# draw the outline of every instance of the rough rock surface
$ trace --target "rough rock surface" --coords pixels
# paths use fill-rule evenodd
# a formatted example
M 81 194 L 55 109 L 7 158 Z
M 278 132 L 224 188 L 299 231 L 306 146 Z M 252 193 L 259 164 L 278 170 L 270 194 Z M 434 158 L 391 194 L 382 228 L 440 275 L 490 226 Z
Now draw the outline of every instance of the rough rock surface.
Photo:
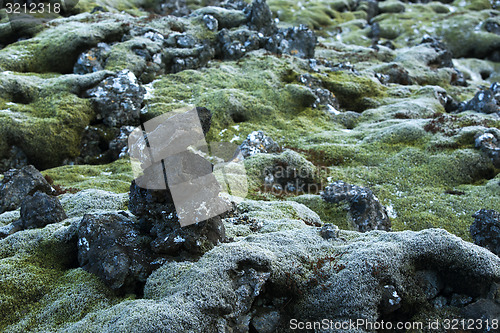
M 474 110 L 474 111 L 488 114 L 493 113 L 500 113 L 500 85 L 498 82 L 494 82 L 489 89 L 483 89 L 476 93 L 474 97 L 470 100 L 460 106 L 460 110 Z
M 137 283 L 144 282 L 152 270 L 151 259 L 147 245 L 138 232 L 137 223 L 125 212 L 119 213 L 93 214 L 86 214 L 79 225 L 77 236 L 78 262 L 82 268 L 100 277 L 110 288 L 115 289 L 122 288 L 134 292 Z
M 88 97 L 92 98 L 97 112 L 105 124 L 111 127 L 115 127 L 125 125 L 132 125 L 138 122 L 145 91 L 144 87 L 140 86 L 134 74 L 128 70 L 124 70 L 119 72 L 114 76 L 107 78 L 96 87 L 89 90 L 86 93 Z
M 52 194 L 53 189 L 50 185 L 35 167 L 29 165 L 19 169 L 14 169 L 10 170 L 4 174 L 4 178 L 0 184 L 0 213 L 11 210 L 17 209 L 26 196 L 31 195 L 38 191 L 48 194 Z
M 160 254 L 177 255 L 199 255 L 207 251 L 225 239 L 224 227 L 221 221 L 220 217 L 215 217 L 202 222 L 184 227 L 180 226 L 174 203 L 169 190 L 150 190 L 141 188 L 133 182 L 130 188 L 130 195 L 129 208 L 132 213 L 138 217 L 141 230 L 146 234 L 150 234 L 153 240 L 151 246 L 153 251 Z
M 473 239 L 475 244 L 482 246 L 488 249 L 492 252 L 500 256 L 500 215 L 497 211 L 493 210 L 481 209 L 473 215 L 475 219 L 470 228 L 471 235 Z
M 497 129 L 488 129 L 489 132 L 485 133 L 480 132 L 475 135 L 475 147 L 480 149 L 485 152 L 491 159 L 496 168 L 500 168 L 500 152 L 499 139 L 500 131 Z
M 495 0 L 416 1 L 294 0 L 243 1 L 239 0 L 154 1 L 80 0 L 69 10 L 43 17 L 44 25 L 27 20 L 13 21 L 0 10 L 0 187 L 13 182 L 10 169 L 32 164 L 51 182 L 69 218 L 40 228 L 21 230 L 21 201 L 37 192 L 30 192 L 31 177 L 12 195 L 0 191 L 1 209 L 11 209 L 0 214 L 0 332 L 158 331 L 183 332 L 289 332 L 291 318 L 314 321 L 326 318 L 336 321 L 364 318 L 370 321 L 441 322 L 446 318 L 497 319 L 500 300 L 498 255 L 471 243 L 471 216 L 482 208 L 498 210 L 500 179 L 497 154 L 500 123 L 497 92 L 500 79 L 500 3 Z M 210 153 L 223 143 L 239 147 L 252 132 L 260 130 L 280 145 L 283 151 L 254 154 L 242 160 L 231 154 L 221 162 L 212 157 L 209 164 L 196 158 L 189 169 L 218 170 L 217 179 L 248 185 L 247 198 L 230 197 L 235 208 L 208 224 L 180 229 L 166 191 L 144 191 L 130 187 L 135 175 L 124 150 L 129 129 L 178 108 L 192 109 L 194 104 L 212 110 L 211 125 L 203 128 Z M 318 194 L 333 180 L 366 186 L 379 198 L 378 207 L 368 194 L 356 208 L 377 206 L 369 215 L 374 219 L 390 217 L 392 231 L 356 232 L 349 199 L 329 204 Z M 112 102 L 100 106 L 85 93 L 111 82 L 127 70 L 135 76 L 131 98 L 109 91 L 128 105 L 119 111 Z M 97 246 L 109 246 L 114 251 L 94 250 L 89 258 L 96 275 L 78 267 L 78 232 L 85 214 L 93 217 L 88 226 L 103 226 L 104 234 L 88 234 Z M 474 228 L 479 234 L 495 223 L 495 217 L 482 211 Z M 205 232 L 204 245 L 194 240 Z M 115 266 L 111 254 L 117 254 L 120 265 Z M 357 332 L 374 332 L 362 326 Z M 126 210 L 141 212 L 137 218 Z
M 20 215 L 23 229 L 42 228 L 49 224 L 59 222 L 67 218 L 66 214 L 58 198 L 38 191 L 31 195 L 26 196 L 21 204 Z
M 279 152 L 280 148 L 278 144 L 274 142 L 271 137 L 267 136 L 261 131 L 254 131 L 248 135 L 246 140 L 239 147 L 241 152 L 245 158 L 253 155 L 257 153 L 274 153 Z
M 151 275 L 145 286 L 145 299 L 126 302 L 97 312 L 91 319 L 86 318 L 70 326 L 70 330 L 98 327 L 108 329 L 116 325 L 140 331 L 147 327 L 175 332 L 190 330 L 199 331 L 216 331 L 218 326 L 226 329 L 249 330 L 258 327 L 263 316 L 268 318 L 268 325 L 276 327 L 278 332 L 288 331 L 291 318 L 306 318 L 312 321 L 328 317 L 335 321 L 343 321 L 360 315 L 371 321 L 385 318 L 380 306 L 387 300 L 384 295 L 388 279 L 400 298 L 401 309 L 393 311 L 412 319 L 427 314 L 425 308 L 429 302 L 413 278 L 421 266 L 434 271 L 446 281 L 445 289 L 477 299 L 486 298 L 490 287 L 499 277 L 499 259 L 490 253 L 463 241 L 441 230 L 396 233 L 372 232 L 362 235 L 343 232 L 341 236 L 350 238 L 347 242 L 337 239 L 324 240 L 315 227 L 304 230 L 294 230 L 248 237 L 240 242 L 222 245 L 196 263 L 170 262 Z M 360 326 L 356 332 L 371 331 Z M 156 318 L 166 319 L 160 325 Z M 339 332 L 352 332 L 352 330 L 335 330 Z
M 346 200 L 349 204 L 349 211 L 352 217 L 353 223 L 356 227 L 358 231 L 363 232 L 374 230 L 391 230 L 391 223 L 386 208 L 380 202 L 370 189 L 345 183 L 341 181 L 337 181 L 326 186 L 321 194 L 324 200 L 331 203 L 338 203 Z

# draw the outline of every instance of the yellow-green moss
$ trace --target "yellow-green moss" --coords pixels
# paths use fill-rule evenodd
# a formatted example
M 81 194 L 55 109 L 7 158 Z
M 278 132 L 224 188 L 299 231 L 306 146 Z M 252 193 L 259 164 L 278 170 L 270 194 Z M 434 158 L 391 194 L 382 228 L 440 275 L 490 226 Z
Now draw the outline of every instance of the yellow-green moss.
M 128 158 L 124 158 L 109 164 L 101 165 L 68 165 L 46 170 L 41 174 L 50 176 L 54 180 L 54 184 L 60 185 L 64 188 L 75 188 L 80 190 L 89 189 L 99 189 L 119 193 L 128 192 L 133 178 L 130 162 Z

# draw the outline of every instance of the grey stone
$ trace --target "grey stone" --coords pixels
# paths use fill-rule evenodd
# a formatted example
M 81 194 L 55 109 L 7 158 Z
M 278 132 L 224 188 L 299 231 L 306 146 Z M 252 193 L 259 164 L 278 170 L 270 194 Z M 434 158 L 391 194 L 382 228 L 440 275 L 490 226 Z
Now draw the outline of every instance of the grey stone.
M 473 239 L 475 244 L 482 246 L 486 248 L 497 255 L 500 255 L 500 213 L 494 210 L 480 209 L 482 210 L 477 211 L 473 216 L 475 219 L 470 228 L 471 235 Z
M 23 229 L 41 228 L 46 226 L 46 225 L 59 222 L 67 218 L 67 216 L 58 198 L 42 192 L 37 192 L 32 196 L 28 196 L 22 201 L 21 206 L 20 214 Z
M 26 196 L 31 195 L 38 191 L 48 194 L 52 194 L 53 190 L 51 186 L 34 166 L 29 165 L 19 169 L 13 169 L 4 173 L 4 178 L 0 183 L 0 213 L 11 210 L 17 209 L 20 205 L 22 201 Z
M 349 209 L 354 225 L 360 232 L 364 232 L 372 230 L 385 230 L 389 231 L 391 228 L 391 223 L 386 209 L 379 201 L 370 189 L 345 183 L 341 181 L 331 183 L 325 187 L 321 195 L 324 200 L 331 203 L 338 203 L 342 201 L 347 201 L 350 205 Z
M 119 127 L 125 125 L 133 125 L 138 123 L 141 108 L 144 97 L 146 91 L 138 82 L 134 74 L 128 70 L 122 70 L 115 75 L 104 79 L 98 86 L 87 91 L 86 95 L 93 99 L 96 110 L 99 116 L 105 124 L 111 127 Z
M 147 239 L 141 236 L 138 230 L 137 223 L 125 212 L 113 213 L 89 214 L 85 215 L 80 223 L 77 234 L 78 260 L 82 268 L 98 276 L 112 289 L 124 288 L 130 292 L 136 292 L 135 288 L 147 279 L 153 268 L 151 264 L 153 260 L 149 253 Z

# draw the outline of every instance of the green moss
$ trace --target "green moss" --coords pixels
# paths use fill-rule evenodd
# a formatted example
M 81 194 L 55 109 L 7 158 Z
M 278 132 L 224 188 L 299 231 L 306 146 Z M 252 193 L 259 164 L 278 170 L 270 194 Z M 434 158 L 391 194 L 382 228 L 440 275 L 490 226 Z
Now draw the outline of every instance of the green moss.
M 339 101 L 342 107 L 359 112 L 363 111 L 368 108 L 377 106 L 378 104 L 377 99 L 382 98 L 385 94 L 386 88 L 374 79 L 342 71 L 338 71 L 336 72 L 330 72 L 327 77 L 318 76 L 323 82 L 326 88 L 330 90 L 336 97 Z
M 106 165 L 76 165 L 72 166 L 68 165 L 46 170 L 42 173 L 49 176 L 54 180 L 54 184 L 58 184 L 65 188 L 75 188 L 80 190 L 96 188 L 117 193 L 121 193 L 128 192 L 133 176 L 129 159 L 125 158 Z
M 259 52 L 253 52 L 236 62 L 211 62 L 208 67 L 196 71 L 188 70 L 165 76 L 150 85 L 154 90 L 153 96 L 147 100 L 148 113 L 144 118 L 149 119 L 182 106 L 194 105 L 207 107 L 213 112 L 212 125 L 206 141 L 234 140 L 238 143 L 244 140 L 247 134 L 254 130 L 265 130 L 277 140 L 286 139 L 293 140 L 314 128 L 326 128 L 328 121 L 325 113 L 307 108 L 314 100 L 309 90 L 295 83 L 290 83 L 283 80 L 297 80 L 292 73 L 305 72 L 300 59 L 286 56 L 279 58 Z M 240 125 L 239 130 L 234 129 L 234 125 Z
M 0 115 L 0 133 L 2 133 L 2 140 L 6 140 L 7 144 L 16 143 L 27 155 L 30 161 L 41 169 L 60 164 L 64 158 L 78 156 L 81 134 L 93 115 L 92 109 L 89 102 L 67 93 L 61 93 L 45 98 L 41 98 L 27 105 L 19 104 L 12 105 Z
M 73 67 L 79 54 L 85 50 L 94 46 L 101 42 L 117 39 L 123 34 L 126 29 L 125 23 L 114 20 L 84 23 L 80 22 L 75 22 L 68 24 L 63 24 L 41 32 L 33 38 L 25 40 L 9 45 L 0 51 L 0 65 L 7 70 L 22 72 L 35 72 L 39 73 L 48 72 L 68 73 L 72 72 Z
M 342 203 L 337 204 L 333 204 L 325 202 L 319 195 L 303 195 L 288 199 L 301 203 L 319 215 L 323 223 L 328 223 L 333 224 L 344 230 L 349 230 L 353 228 L 350 223 L 347 215 L 348 213 L 346 204 Z

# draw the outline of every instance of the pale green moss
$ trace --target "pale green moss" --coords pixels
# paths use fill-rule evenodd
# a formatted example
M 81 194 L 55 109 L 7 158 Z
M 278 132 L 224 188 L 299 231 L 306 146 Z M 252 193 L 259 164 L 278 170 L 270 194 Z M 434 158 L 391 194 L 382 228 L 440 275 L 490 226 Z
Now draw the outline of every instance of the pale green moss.
M 72 166 L 68 165 L 55 168 L 43 171 L 43 174 L 49 176 L 54 180 L 54 184 L 60 185 L 64 188 L 74 188 L 79 190 L 92 189 L 99 189 L 116 193 L 121 193 L 128 192 L 133 176 L 129 159 L 125 158 L 109 164 L 103 165 L 76 165 Z
M 306 206 L 313 211 L 317 213 L 320 217 L 323 223 L 327 223 L 337 225 L 341 229 L 347 230 L 352 229 L 352 227 L 347 216 L 348 212 L 348 208 L 346 203 L 333 204 L 325 202 L 320 195 L 315 195 L 307 194 L 288 199 L 301 203 Z

